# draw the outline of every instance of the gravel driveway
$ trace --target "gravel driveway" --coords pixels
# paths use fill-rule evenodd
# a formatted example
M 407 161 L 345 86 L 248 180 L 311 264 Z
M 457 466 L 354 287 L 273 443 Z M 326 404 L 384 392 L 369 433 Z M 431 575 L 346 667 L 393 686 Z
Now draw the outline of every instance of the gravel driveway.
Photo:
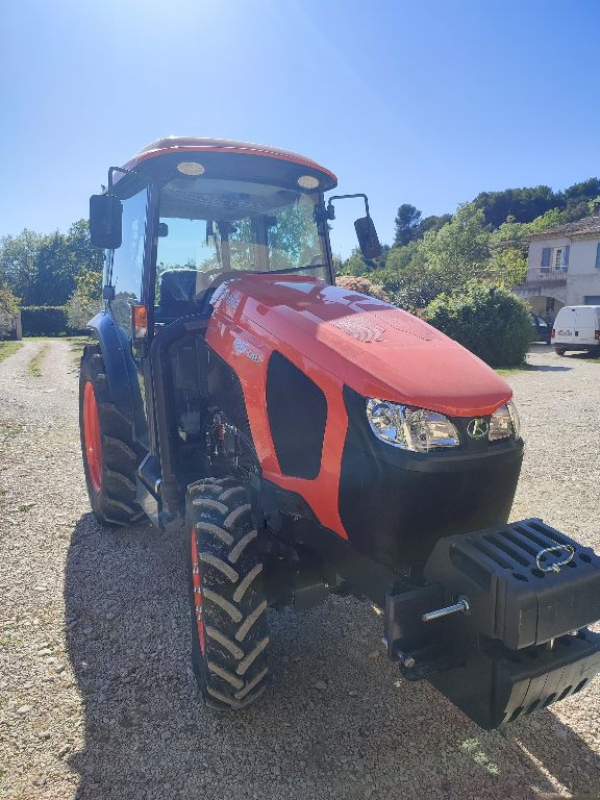
M 368 606 L 349 599 L 333 599 L 317 610 L 300 615 L 288 611 L 271 615 L 273 685 L 258 705 L 230 717 L 207 711 L 199 701 L 191 671 L 184 539 L 165 536 L 144 523 L 126 532 L 101 529 L 90 514 L 81 469 L 77 426 L 76 371 L 68 342 L 52 341 L 39 379 L 28 374 L 27 364 L 44 342 L 30 341 L 0 366 L 0 796 L 4 800 L 48 798 L 234 800 L 243 798 L 313 800 L 324 798 L 358 799 L 465 800 L 497 797 L 506 800 L 597 795 L 600 790 L 600 680 L 574 699 L 516 723 L 504 733 L 484 733 L 427 684 L 406 684 L 382 653 L 380 623 Z M 598 505 L 600 406 L 600 364 L 578 357 L 560 358 L 544 347 L 529 356 L 534 369 L 509 376 L 521 411 L 528 452 L 513 518 L 537 515 L 600 550 L 600 510 Z

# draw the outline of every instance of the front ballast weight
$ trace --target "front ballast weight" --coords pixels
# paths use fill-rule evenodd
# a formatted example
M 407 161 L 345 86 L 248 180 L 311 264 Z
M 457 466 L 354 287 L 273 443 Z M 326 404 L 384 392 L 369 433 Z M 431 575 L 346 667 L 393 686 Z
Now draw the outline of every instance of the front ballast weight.
M 585 627 L 600 619 L 600 556 L 535 518 L 483 530 L 439 539 L 424 569 L 425 586 L 387 596 L 385 611 L 385 640 L 389 655 L 399 662 L 402 675 L 409 680 L 428 680 L 483 729 L 498 728 L 582 690 L 600 670 L 600 636 Z

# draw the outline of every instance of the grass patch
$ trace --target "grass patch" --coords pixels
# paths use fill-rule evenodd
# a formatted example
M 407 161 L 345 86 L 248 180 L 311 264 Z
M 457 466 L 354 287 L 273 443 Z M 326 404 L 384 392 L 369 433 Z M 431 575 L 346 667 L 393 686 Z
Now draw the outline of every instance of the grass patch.
M 6 438 L 17 436 L 21 434 L 24 429 L 23 423 L 8 420 L 4 420 L 0 429 L 0 436 Z
M 64 340 L 70 343 L 71 350 L 74 352 L 81 353 L 84 347 L 89 344 L 91 344 L 95 341 L 90 337 L 86 336 L 81 336 L 79 337 L 69 337 Z
M 31 375 L 35 377 L 42 377 L 42 365 L 50 347 L 49 343 L 45 344 L 31 360 L 28 365 L 28 369 Z
M 52 340 L 67 341 L 73 341 L 77 340 L 81 338 L 87 338 L 87 334 L 69 335 L 63 333 L 54 335 L 50 334 L 39 335 L 35 335 L 23 334 L 23 338 L 29 341 L 44 340 L 48 339 Z
M 2 341 L 0 344 L 0 362 L 15 354 L 22 346 L 22 341 Z
M 89 344 L 93 344 L 95 340 L 88 336 L 82 336 L 78 337 L 70 337 L 66 340 L 70 342 L 70 347 L 73 360 L 73 367 L 70 371 L 75 374 L 79 374 L 80 365 L 80 361 L 83 354 L 84 347 Z
M 535 371 L 536 367 L 528 363 L 521 364 L 523 365 L 513 367 L 504 367 L 496 368 L 495 371 L 498 374 L 504 377 L 518 374 L 522 372 L 529 371 Z

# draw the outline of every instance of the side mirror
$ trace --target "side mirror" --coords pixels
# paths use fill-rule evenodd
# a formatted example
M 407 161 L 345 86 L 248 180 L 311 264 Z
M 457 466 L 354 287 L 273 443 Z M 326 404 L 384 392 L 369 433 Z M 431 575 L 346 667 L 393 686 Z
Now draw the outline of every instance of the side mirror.
M 354 224 L 356 233 L 361 251 L 365 259 L 370 260 L 381 256 L 382 250 L 373 221 L 370 215 L 362 218 L 357 219 Z
M 93 245 L 105 249 L 116 249 L 120 247 L 122 242 L 122 214 L 123 210 L 121 201 L 114 196 L 102 194 L 90 197 L 90 238 Z

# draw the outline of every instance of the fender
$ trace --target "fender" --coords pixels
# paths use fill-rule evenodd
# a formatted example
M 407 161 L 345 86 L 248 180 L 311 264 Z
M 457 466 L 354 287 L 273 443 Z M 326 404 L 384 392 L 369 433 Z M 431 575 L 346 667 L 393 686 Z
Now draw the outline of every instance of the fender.
M 144 410 L 144 405 L 139 385 L 137 369 L 131 351 L 130 341 L 126 333 L 118 327 L 109 312 L 101 311 L 86 324 L 92 331 L 99 344 L 105 368 L 111 398 L 123 416 L 132 423 L 135 437 L 144 445 L 147 441 L 147 422 Z

